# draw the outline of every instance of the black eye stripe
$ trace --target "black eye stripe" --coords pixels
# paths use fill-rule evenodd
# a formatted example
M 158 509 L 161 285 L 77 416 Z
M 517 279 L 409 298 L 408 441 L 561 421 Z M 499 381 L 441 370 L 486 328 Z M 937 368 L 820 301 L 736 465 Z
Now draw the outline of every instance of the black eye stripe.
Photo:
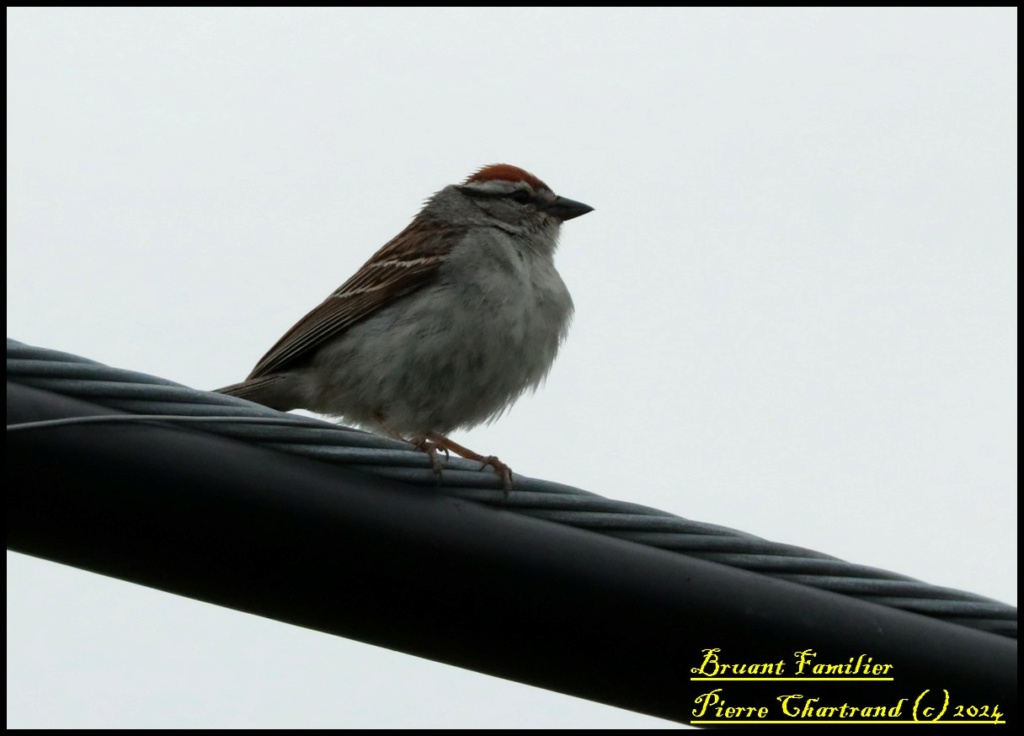
M 521 204 L 527 204 L 535 201 L 535 195 L 525 190 L 516 190 L 512 192 L 502 192 L 482 191 L 473 187 L 465 186 L 460 188 L 463 193 L 475 199 L 499 199 L 506 198 Z

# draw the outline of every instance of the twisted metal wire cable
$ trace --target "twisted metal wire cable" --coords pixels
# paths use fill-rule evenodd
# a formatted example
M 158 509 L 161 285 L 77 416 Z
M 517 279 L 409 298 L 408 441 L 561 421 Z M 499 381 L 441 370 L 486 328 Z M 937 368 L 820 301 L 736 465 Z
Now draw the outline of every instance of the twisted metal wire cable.
M 161 378 L 114 368 L 71 354 L 30 346 L 7 338 L 7 380 L 80 399 L 139 416 L 118 418 L 131 421 L 169 421 L 194 424 L 202 430 L 418 485 L 431 486 L 450 496 L 503 508 L 514 512 L 716 562 L 1013 638 L 1017 636 L 1017 608 L 971 593 L 929 585 L 913 578 L 865 566 L 851 564 L 820 552 L 773 542 L 730 528 L 691 520 L 637 504 L 608 499 L 574 487 L 517 475 L 511 492 L 505 493 L 498 475 L 460 457 L 447 460 L 440 485 L 427 456 L 408 444 L 319 420 L 279 412 L 235 397 L 189 388 Z M 76 418 L 29 424 L 42 425 L 78 423 L 83 420 Z M 111 421 L 111 417 L 97 417 L 84 420 Z

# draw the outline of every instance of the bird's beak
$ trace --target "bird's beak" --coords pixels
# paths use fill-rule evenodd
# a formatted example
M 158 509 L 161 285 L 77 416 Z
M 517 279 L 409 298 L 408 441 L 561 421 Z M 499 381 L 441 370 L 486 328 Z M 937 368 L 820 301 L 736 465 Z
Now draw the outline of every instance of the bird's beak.
M 592 211 L 594 208 L 586 204 L 563 197 L 556 197 L 550 204 L 545 207 L 545 211 L 550 215 L 564 221 L 578 217 Z

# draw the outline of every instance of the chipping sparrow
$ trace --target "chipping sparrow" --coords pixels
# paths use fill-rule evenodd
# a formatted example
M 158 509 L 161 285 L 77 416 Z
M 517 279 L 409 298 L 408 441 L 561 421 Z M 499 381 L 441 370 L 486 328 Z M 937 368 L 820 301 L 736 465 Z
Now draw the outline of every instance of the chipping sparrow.
M 542 181 L 518 167 L 500 164 L 482 168 L 461 184 L 447 186 L 432 196 L 410 224 L 368 260 L 352 277 L 288 331 L 258 363 L 246 381 L 218 390 L 284 411 L 299 408 L 334 416 L 412 443 L 429 454 L 439 473 L 438 449 L 453 452 L 496 468 L 509 488 L 511 469 L 495 457 L 484 457 L 448 439 L 445 434 L 498 418 L 526 389 L 535 389 L 546 375 L 567 332 L 573 309 L 571 296 L 552 262 L 561 223 L 591 211 L 592 207 L 554 194 Z

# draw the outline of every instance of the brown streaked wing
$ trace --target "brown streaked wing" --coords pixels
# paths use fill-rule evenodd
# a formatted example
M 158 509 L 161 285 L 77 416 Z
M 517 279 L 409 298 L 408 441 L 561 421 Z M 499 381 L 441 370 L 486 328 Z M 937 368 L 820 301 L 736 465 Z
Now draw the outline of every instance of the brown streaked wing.
M 443 258 L 464 234 L 465 230 L 429 220 L 414 220 L 410 225 L 385 245 L 334 293 L 295 324 L 267 353 L 256 365 L 247 380 L 275 373 L 308 354 L 326 341 L 337 337 L 354 324 L 366 318 L 399 297 L 411 293 L 427 283 L 438 269 Z

